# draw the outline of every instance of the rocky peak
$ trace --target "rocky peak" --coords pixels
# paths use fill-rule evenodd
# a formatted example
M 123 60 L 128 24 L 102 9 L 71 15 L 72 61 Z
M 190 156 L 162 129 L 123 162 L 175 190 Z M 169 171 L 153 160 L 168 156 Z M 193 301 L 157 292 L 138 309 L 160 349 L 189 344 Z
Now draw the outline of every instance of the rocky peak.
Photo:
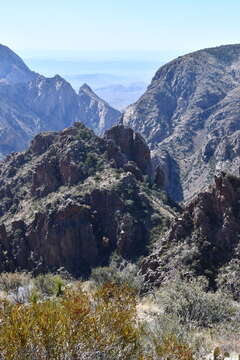
M 156 251 L 149 258 L 145 259 L 142 265 L 142 270 L 145 275 L 148 282 L 158 285 L 164 281 L 177 273 L 183 276 L 203 276 L 208 279 L 210 288 L 215 289 L 219 287 L 231 287 L 231 282 L 233 286 L 231 290 L 235 296 L 240 297 L 239 286 L 239 264 L 240 242 L 240 224 L 239 220 L 240 214 L 240 178 L 224 173 L 215 177 L 215 185 L 209 188 L 209 190 L 198 194 L 195 199 L 188 204 L 182 214 L 176 218 L 172 225 L 168 234 L 160 239 Z M 234 282 L 231 274 L 231 270 L 234 275 Z
M 94 131 L 98 135 L 103 135 L 105 131 L 115 125 L 118 121 L 121 115 L 119 111 L 114 109 L 106 102 L 98 97 L 93 91 L 87 84 L 83 84 L 79 91 L 79 98 L 83 111 L 82 117 L 81 121 Z
M 90 86 L 86 83 L 85 83 L 80 87 L 79 92 L 80 94 L 83 90 L 83 92 L 92 94 L 94 93 Z
M 76 121 L 80 121 L 92 129 L 97 133 L 102 135 L 106 129 L 117 123 L 120 113 L 98 97 L 87 85 L 77 94 L 69 83 L 60 76 L 56 75 L 52 78 L 47 78 L 31 71 L 27 67 L 21 59 L 7 47 L 0 46 L 0 106 L 1 110 L 0 115 L 0 159 L 11 152 L 24 150 L 29 144 L 32 138 L 38 133 L 42 131 L 57 131 L 69 126 Z
M 0 83 L 13 84 L 24 82 L 26 82 L 34 78 L 37 74 L 36 74 L 29 69 L 22 60 L 22 59 L 6 46 L 0 44 Z
M 131 129 L 123 126 L 124 125 L 118 125 L 111 128 L 110 130 L 106 131 L 104 138 L 108 140 L 112 140 L 120 148 L 122 155 L 123 153 L 128 161 L 132 161 L 136 164 L 143 174 L 150 175 L 152 171 L 150 151 L 145 141 L 141 135 L 135 132 Z
M 11 271 L 27 269 L 36 273 L 56 270 L 61 267 L 75 275 L 87 275 L 93 266 L 106 265 L 112 252 L 116 251 L 124 257 L 133 260 L 146 253 L 146 248 L 153 225 L 152 217 L 153 213 L 157 214 L 157 218 L 161 219 L 164 204 L 142 180 L 150 158 L 145 142 L 130 129 L 116 127 L 113 131 L 116 141 L 111 138 L 110 133 L 104 138 L 98 137 L 80 122 L 60 132 L 45 132 L 38 135 L 32 140 L 31 145 L 26 152 L 10 154 L 0 165 L 0 214 L 1 218 L 0 231 L 0 271 Z M 110 143 L 115 146 L 119 158 L 124 159 L 123 163 L 116 166 L 116 153 L 112 153 Z M 125 140 L 117 143 L 123 134 L 128 135 Z M 143 162 L 138 159 L 138 155 L 143 157 Z
M 56 139 L 57 133 L 49 132 L 45 133 L 41 133 L 35 136 L 35 138 L 31 141 L 30 150 L 33 154 L 37 154 L 39 155 L 47 151 L 48 148 L 53 144 L 55 139 Z

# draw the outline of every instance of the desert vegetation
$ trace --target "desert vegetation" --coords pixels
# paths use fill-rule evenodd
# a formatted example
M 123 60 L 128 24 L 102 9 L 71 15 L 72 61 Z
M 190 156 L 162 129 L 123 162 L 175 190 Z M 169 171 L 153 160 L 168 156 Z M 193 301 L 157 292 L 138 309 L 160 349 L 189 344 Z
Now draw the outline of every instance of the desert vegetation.
M 123 261 L 115 256 L 109 267 L 95 269 L 88 281 L 75 280 L 65 275 L 46 274 L 35 277 L 28 273 L 2 273 L 0 277 L 0 356 L 0 360 L 31 359 L 134 359 L 145 360 L 165 359 L 188 360 L 206 358 L 211 352 L 217 360 L 234 351 L 238 351 L 237 336 L 239 332 L 239 304 L 220 292 L 212 293 L 206 291 L 207 285 L 204 278 L 184 280 L 177 278 L 152 291 L 145 292 L 143 278 L 139 275 L 137 265 Z

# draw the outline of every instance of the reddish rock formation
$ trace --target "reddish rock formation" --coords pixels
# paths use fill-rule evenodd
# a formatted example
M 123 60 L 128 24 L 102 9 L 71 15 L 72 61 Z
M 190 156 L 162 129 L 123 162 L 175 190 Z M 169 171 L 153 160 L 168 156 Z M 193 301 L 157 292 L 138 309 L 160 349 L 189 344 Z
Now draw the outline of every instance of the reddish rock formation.
M 222 173 L 219 177 L 215 177 L 215 185 L 207 192 L 200 193 L 186 208 L 182 215 L 177 218 L 173 223 L 167 235 L 159 240 L 158 250 L 150 256 L 145 259 L 142 264 L 142 271 L 145 275 L 146 282 L 157 285 L 179 272 L 184 276 L 197 275 L 202 275 L 207 277 L 212 288 L 216 288 L 221 282 L 222 274 L 228 272 L 230 268 L 230 264 L 234 264 L 235 269 L 239 274 L 240 234 L 240 178 Z
M 123 126 L 124 125 L 119 125 L 113 127 L 105 133 L 105 139 L 114 141 L 114 144 L 118 146 L 121 152 L 125 157 L 127 159 L 122 159 L 123 162 L 132 161 L 136 163 L 137 167 L 141 170 L 143 174 L 147 174 L 151 175 L 152 168 L 151 161 L 150 151 L 145 141 L 141 135 L 135 132 L 131 129 Z
M 159 210 L 151 200 L 151 189 L 145 194 L 146 185 L 142 181 L 144 175 L 148 174 L 151 164 L 150 153 L 143 139 L 130 129 L 118 126 L 109 131 L 103 139 L 96 136 L 81 123 L 77 123 L 72 127 L 57 133 L 43 133 L 36 136 L 26 152 L 13 154 L 0 164 L 0 212 L 1 216 L 0 235 L 0 271 L 29 270 L 36 273 L 56 270 L 61 267 L 75 275 L 87 275 L 92 267 L 107 264 L 110 255 L 115 250 L 124 257 L 133 259 L 145 253 L 151 227 L 151 215 Z

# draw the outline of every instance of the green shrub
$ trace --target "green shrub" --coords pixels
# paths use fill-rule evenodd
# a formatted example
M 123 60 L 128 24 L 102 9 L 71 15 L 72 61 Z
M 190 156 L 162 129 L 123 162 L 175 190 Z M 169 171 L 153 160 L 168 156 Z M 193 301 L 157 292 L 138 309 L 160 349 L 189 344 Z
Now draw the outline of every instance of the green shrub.
M 193 352 L 191 348 L 188 345 L 181 342 L 173 335 L 169 335 L 165 337 L 164 338 L 162 343 L 157 343 L 156 346 L 156 352 L 159 358 L 159 359 L 163 359 L 186 360 L 194 360 Z
M 20 287 L 23 287 L 29 285 L 31 278 L 31 274 L 25 272 L 21 272 L 9 273 L 4 272 L 0 274 L 0 290 L 7 292 L 5 293 L 13 292 L 17 292 Z
M 36 292 L 43 296 L 50 296 L 57 295 L 57 296 L 61 295 L 63 291 L 64 281 L 59 275 L 47 274 L 42 274 L 37 276 L 37 277 L 33 279 L 34 288 Z
M 219 347 L 217 347 L 214 349 L 213 356 L 213 360 L 221 360 L 221 351 Z
M 129 199 L 125 200 L 125 206 L 128 207 L 126 208 L 130 210 L 133 209 L 135 204 L 133 200 Z
M 115 282 L 116 274 L 115 270 L 109 267 L 100 267 L 93 269 L 91 273 L 91 279 L 97 283 L 99 285 L 101 285 L 107 282 L 113 281 L 114 282 Z
M 93 269 L 91 275 L 91 279 L 97 283 L 98 285 L 102 285 L 108 282 L 114 283 L 118 285 L 125 285 L 133 289 L 137 292 L 140 292 L 143 286 L 143 277 L 138 273 L 138 269 L 137 265 L 128 262 L 121 259 L 119 263 L 115 260 L 109 267 L 100 267 Z
M 205 291 L 203 282 L 193 279 L 189 281 L 177 279 L 167 283 L 162 289 L 157 292 L 156 297 L 157 300 L 161 305 L 166 313 L 177 315 L 183 324 L 194 324 L 201 327 L 208 327 L 213 325 L 219 323 L 231 320 L 232 316 L 236 311 L 232 301 L 227 296 L 220 292 L 213 293 Z
M 231 296 L 233 296 L 234 299 L 238 301 L 240 300 L 240 272 L 239 267 L 240 263 L 239 260 L 234 260 L 226 266 L 221 269 L 220 269 L 219 273 L 217 277 L 217 284 L 220 289 Z

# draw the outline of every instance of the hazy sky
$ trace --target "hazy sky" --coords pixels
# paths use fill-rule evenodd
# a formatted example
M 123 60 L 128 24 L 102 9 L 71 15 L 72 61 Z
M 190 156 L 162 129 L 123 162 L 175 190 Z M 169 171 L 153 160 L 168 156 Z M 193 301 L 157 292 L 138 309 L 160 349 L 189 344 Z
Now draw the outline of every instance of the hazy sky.
M 0 23 L 0 43 L 7 45 L 21 55 L 26 54 L 33 55 L 39 53 L 64 50 L 83 53 L 93 50 L 99 52 L 117 53 L 123 51 L 129 53 L 138 51 L 147 53 L 152 51 L 167 52 L 196 50 L 200 48 L 230 43 L 240 43 L 240 0 L 122 0 L 43 0 L 39 1 L 27 0 L 9 0 L 1 2 Z

